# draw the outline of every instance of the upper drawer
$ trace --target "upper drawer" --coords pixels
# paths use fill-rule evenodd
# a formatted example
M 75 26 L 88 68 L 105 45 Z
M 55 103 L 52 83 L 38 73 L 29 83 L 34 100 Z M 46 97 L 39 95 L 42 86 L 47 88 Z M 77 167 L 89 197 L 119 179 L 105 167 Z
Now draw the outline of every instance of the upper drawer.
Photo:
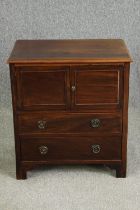
M 43 110 L 56 109 L 60 110 L 61 109 L 65 110 L 67 108 L 68 102 L 68 87 L 67 85 L 69 77 L 69 69 L 70 68 L 61 66 L 62 67 L 56 66 L 19 66 L 21 67 L 16 67 L 16 79 L 17 85 L 16 83 L 17 91 L 17 104 L 19 109 L 30 110 Z
M 73 97 L 73 109 L 78 110 L 89 110 L 87 109 L 96 110 L 107 110 L 120 109 L 122 104 L 123 96 L 123 66 L 121 65 L 111 65 L 106 64 L 108 65 L 85 65 L 77 66 L 73 67 L 73 77 L 72 84 L 74 88 L 72 89 L 74 90 L 72 95 Z
M 35 133 L 46 134 L 53 133 L 51 134 L 58 133 L 75 133 L 73 134 L 79 133 L 97 135 L 109 135 L 116 134 L 120 135 L 122 131 L 122 122 L 121 115 L 120 113 L 114 114 L 91 114 L 82 113 L 78 114 L 74 113 L 56 113 L 36 112 L 25 113 L 20 113 L 18 116 L 19 133 Z

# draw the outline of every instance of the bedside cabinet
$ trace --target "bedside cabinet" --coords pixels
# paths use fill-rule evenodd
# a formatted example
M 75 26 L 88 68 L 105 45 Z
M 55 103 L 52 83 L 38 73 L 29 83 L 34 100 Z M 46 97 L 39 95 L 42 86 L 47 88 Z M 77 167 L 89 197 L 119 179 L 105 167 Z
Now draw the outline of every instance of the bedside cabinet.
M 131 58 L 123 40 L 113 39 L 111 40 L 103 39 L 101 40 L 20 40 L 16 41 L 14 48 L 8 61 L 10 68 L 14 121 L 16 161 L 16 171 L 17 179 L 25 179 L 27 171 L 38 166 L 52 164 L 104 164 L 112 168 L 116 169 L 116 177 L 126 177 L 127 137 L 128 111 L 129 70 Z

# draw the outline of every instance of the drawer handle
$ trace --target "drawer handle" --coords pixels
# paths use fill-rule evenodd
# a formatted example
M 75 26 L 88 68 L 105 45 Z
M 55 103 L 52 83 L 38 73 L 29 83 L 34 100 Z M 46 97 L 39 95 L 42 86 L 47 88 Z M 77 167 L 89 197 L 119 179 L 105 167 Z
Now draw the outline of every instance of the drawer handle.
M 98 119 L 92 119 L 91 122 L 91 126 L 92 128 L 96 128 L 100 127 L 100 120 Z
M 46 122 L 45 120 L 40 120 L 36 123 L 38 124 L 38 128 L 41 129 L 45 129 L 47 127 Z
M 46 146 L 40 146 L 39 149 L 41 155 L 46 155 L 48 151 L 48 147 Z
M 92 151 L 95 155 L 96 154 L 100 153 L 101 148 L 100 145 L 96 144 L 95 144 L 93 145 L 92 146 Z

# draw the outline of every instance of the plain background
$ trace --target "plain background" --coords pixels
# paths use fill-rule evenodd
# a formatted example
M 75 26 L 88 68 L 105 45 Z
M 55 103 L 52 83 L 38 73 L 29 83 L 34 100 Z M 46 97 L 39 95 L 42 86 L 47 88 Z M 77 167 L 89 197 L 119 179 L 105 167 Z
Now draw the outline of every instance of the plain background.
M 140 111 L 139 107 L 140 101 L 140 0 L 0 0 L 0 210 L 58 210 L 133 210 L 140 210 Z M 51 167 L 45 169 L 28 172 L 28 179 L 25 181 L 17 181 L 15 178 L 15 163 L 14 140 L 12 117 L 11 95 L 10 90 L 9 70 L 6 61 L 13 47 L 14 43 L 17 39 L 71 39 L 74 38 L 120 38 L 125 40 L 134 61 L 131 65 L 130 80 L 129 126 L 128 145 L 128 170 L 126 179 L 116 179 L 112 170 L 87 166 Z

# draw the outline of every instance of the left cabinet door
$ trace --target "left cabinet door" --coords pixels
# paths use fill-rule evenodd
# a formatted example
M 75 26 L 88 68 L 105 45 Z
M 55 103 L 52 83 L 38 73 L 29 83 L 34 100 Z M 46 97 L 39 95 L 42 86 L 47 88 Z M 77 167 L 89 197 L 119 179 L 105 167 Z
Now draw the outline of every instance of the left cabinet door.
M 17 103 L 18 109 L 27 110 L 40 110 L 59 109 L 64 110 L 68 108 L 69 104 L 69 67 L 51 66 L 20 66 L 16 67 L 15 68 L 15 74 L 17 85 L 16 84 L 17 90 Z

